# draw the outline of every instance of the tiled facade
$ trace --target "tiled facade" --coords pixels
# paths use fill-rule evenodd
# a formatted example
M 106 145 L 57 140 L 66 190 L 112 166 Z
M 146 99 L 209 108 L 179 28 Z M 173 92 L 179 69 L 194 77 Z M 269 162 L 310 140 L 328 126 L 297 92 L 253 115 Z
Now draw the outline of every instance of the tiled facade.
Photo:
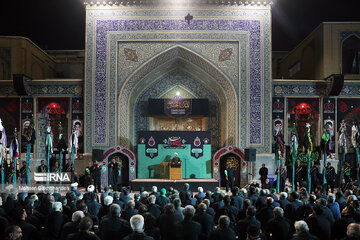
M 183 67 L 197 81 L 195 89 L 207 89 L 202 93 L 196 93 L 195 97 L 205 97 L 219 101 L 219 116 L 216 121 L 220 124 L 218 147 L 231 144 L 240 148 L 255 147 L 259 153 L 270 153 L 270 116 L 269 112 L 271 99 L 270 62 L 271 49 L 270 36 L 270 6 L 222 6 L 200 5 L 189 9 L 181 8 L 159 8 L 127 6 L 87 6 L 86 57 L 85 81 L 86 119 L 86 151 L 90 152 L 92 148 L 105 148 L 116 145 L 130 147 L 134 145 L 134 138 L 139 125 L 134 119 L 139 109 L 136 103 L 149 97 L 157 97 L 161 92 L 153 93 L 152 89 L 159 89 L 166 80 L 157 78 L 165 73 L 170 66 L 177 68 Z M 188 23 L 184 18 L 189 12 L 194 18 Z M 185 89 L 192 89 L 191 83 Z

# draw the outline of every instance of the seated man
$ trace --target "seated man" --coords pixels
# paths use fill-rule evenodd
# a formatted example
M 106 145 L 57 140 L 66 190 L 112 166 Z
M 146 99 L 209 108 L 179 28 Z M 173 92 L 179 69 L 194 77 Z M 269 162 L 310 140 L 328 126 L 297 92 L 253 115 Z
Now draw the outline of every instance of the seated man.
M 181 166 L 181 161 L 179 157 L 178 156 L 178 152 L 177 154 L 175 151 L 174 156 L 171 161 L 171 167 L 174 168 L 180 168 Z

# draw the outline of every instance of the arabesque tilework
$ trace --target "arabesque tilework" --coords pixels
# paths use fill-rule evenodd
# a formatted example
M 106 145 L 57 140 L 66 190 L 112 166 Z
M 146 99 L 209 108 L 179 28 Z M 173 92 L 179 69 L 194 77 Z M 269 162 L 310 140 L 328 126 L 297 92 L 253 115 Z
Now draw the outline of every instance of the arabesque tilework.
M 271 102 L 270 67 L 270 54 L 271 50 L 270 35 L 270 7 L 261 6 L 257 7 L 200 6 L 189 9 L 171 9 L 131 7 L 124 6 L 108 7 L 87 6 L 86 57 L 86 82 L 85 86 L 86 106 L 86 124 L 89 130 L 86 134 L 86 152 L 90 152 L 92 148 L 104 148 L 119 144 L 133 147 L 134 132 L 131 128 L 135 123 L 133 118 L 139 99 L 134 99 L 135 95 L 140 97 L 136 91 L 142 86 L 149 90 L 160 84 L 161 80 L 152 83 L 151 79 L 145 81 L 146 76 L 153 74 L 170 60 L 181 59 L 195 67 L 187 69 L 201 69 L 201 73 L 207 73 L 211 78 L 202 84 L 216 93 L 221 99 L 219 110 L 221 126 L 221 140 L 219 147 L 225 144 L 233 144 L 241 148 L 253 146 L 260 152 L 270 152 L 270 106 Z M 194 16 L 189 25 L 183 18 L 189 13 Z

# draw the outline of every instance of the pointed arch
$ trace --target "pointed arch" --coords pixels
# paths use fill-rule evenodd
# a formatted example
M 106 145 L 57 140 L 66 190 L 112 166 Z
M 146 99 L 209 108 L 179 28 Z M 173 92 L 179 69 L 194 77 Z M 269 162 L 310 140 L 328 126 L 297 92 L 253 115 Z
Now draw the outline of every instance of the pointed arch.
M 129 170 L 128 168 L 129 176 L 129 182 L 132 180 L 136 179 L 136 170 L 137 162 L 136 155 L 129 149 L 123 146 L 114 146 L 104 151 L 102 165 L 103 168 L 101 172 L 101 187 L 109 186 L 108 185 L 108 165 L 109 157 L 110 157 L 115 154 L 119 153 L 124 155 L 128 158 L 128 162 Z
M 189 72 L 196 75 L 203 75 L 197 80 L 201 81 L 211 89 L 221 102 L 221 121 L 222 125 L 221 136 L 221 142 L 225 145 L 231 144 L 238 145 L 238 129 L 239 125 L 238 100 L 237 94 L 231 80 L 219 69 L 210 61 L 192 50 L 180 45 L 175 45 L 154 56 L 136 69 L 125 81 L 122 85 L 119 91 L 118 104 L 118 143 L 124 146 L 130 147 L 132 136 L 130 116 L 134 109 L 134 104 L 140 93 L 155 81 L 161 73 L 168 71 L 168 69 L 180 62 L 182 66 L 189 69 Z
M 346 38 L 342 41 L 341 47 L 342 71 L 343 74 L 359 74 L 360 72 L 360 38 L 359 36 L 355 34 L 351 34 Z
M 220 161 L 221 157 L 225 155 L 230 153 L 234 154 L 244 161 L 245 160 L 245 156 L 243 152 L 238 148 L 234 146 L 227 146 L 218 150 L 213 156 L 212 162 L 213 166 L 213 178 L 217 180 L 220 180 L 220 171 L 219 173 Z

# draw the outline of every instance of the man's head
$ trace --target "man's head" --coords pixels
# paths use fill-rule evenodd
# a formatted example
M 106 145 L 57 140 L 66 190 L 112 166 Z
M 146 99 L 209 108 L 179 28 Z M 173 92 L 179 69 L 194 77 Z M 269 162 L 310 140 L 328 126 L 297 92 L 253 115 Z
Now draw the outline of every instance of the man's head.
M 329 203 L 333 203 L 335 200 L 336 199 L 335 194 L 331 193 L 329 193 L 327 199 Z
M 280 207 L 275 207 L 273 211 L 275 217 L 283 217 L 284 213 L 284 210 Z
M 155 204 L 156 198 L 154 195 L 151 195 L 148 199 L 149 203 L 151 204 Z
M 360 239 L 360 224 L 356 223 L 352 223 L 348 225 L 347 230 L 347 237 L 353 239 Z
M 41 165 L 45 165 L 45 161 L 43 160 L 41 160 Z
M 230 224 L 230 220 L 228 216 L 224 215 L 222 215 L 219 217 L 218 224 L 219 222 L 219 226 L 221 229 L 225 229 L 228 228 Z
M 22 236 L 22 230 L 19 226 L 15 225 L 10 225 L 12 226 L 7 227 L 5 231 L 5 235 L 8 239 L 15 240 L 20 240 Z
M 308 232 L 309 230 L 307 223 L 305 221 L 301 220 L 302 221 L 296 221 L 294 225 L 295 227 L 296 233 L 298 234 L 302 232 Z
M 260 233 L 260 227 L 256 225 L 250 225 L 247 230 L 247 234 L 248 238 L 246 239 L 257 239 L 259 237 Z
M 16 207 L 12 212 L 13 216 L 15 220 L 25 220 L 27 216 L 25 209 L 23 207 L 19 206 L 20 207 Z
M 178 153 L 176 151 L 174 154 L 174 157 L 178 157 Z
M 171 214 L 175 212 L 175 208 L 173 204 L 171 203 L 167 203 L 165 206 L 165 213 Z
M 164 188 L 163 187 L 160 191 L 160 195 L 165 196 L 166 192 L 166 189 Z
M 120 217 L 121 211 L 121 209 L 119 205 L 117 204 L 112 204 L 109 209 L 109 214 L 114 217 Z
M 246 215 L 251 217 L 256 215 L 256 208 L 253 206 L 249 206 L 246 211 Z
M 79 224 L 79 231 L 83 232 L 88 231 L 92 228 L 93 224 L 93 220 L 92 219 L 88 217 L 83 217 L 85 218 L 82 218 Z
M 130 223 L 131 227 L 134 232 L 141 232 L 143 231 L 144 223 L 144 219 L 142 215 L 137 214 L 137 215 L 132 216 L 130 219 Z
M 265 163 L 262 163 L 262 167 L 265 167 Z
M 104 199 L 104 204 L 107 206 L 111 205 L 113 202 L 113 197 L 111 196 L 106 196 Z
M 60 202 L 53 202 L 52 205 L 52 210 L 55 212 L 62 212 L 62 203 Z
M 195 212 L 195 208 L 191 205 L 188 205 L 184 208 L 183 213 L 185 218 L 192 218 L 194 216 Z
M 74 222 L 78 223 L 82 220 L 81 219 L 85 217 L 85 215 L 83 211 L 75 211 L 72 215 L 72 222 Z

